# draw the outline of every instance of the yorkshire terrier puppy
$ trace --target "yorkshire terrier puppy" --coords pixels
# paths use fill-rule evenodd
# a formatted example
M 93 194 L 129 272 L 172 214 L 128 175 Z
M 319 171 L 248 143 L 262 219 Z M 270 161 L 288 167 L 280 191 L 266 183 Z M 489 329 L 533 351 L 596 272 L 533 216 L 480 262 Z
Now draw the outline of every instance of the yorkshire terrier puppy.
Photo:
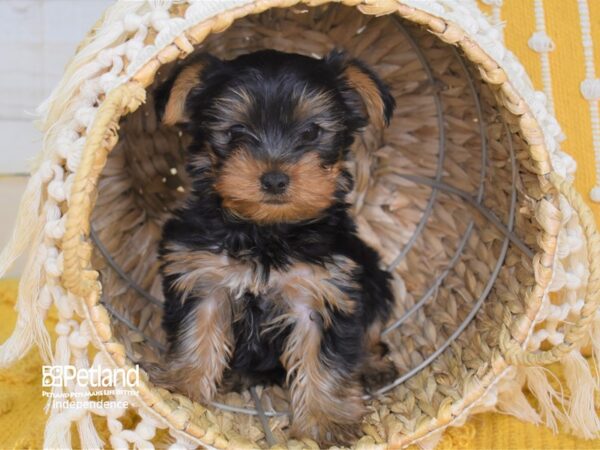
M 285 382 L 290 390 L 293 435 L 309 436 L 321 442 L 345 441 L 356 434 L 364 411 L 362 384 L 395 372 L 379 334 L 393 304 L 389 274 L 379 267 L 379 255 L 359 238 L 346 201 L 353 180 L 343 166 L 355 134 L 371 122 L 382 128 L 388 124 L 396 102 L 376 74 L 359 61 L 335 50 L 322 60 L 267 50 L 224 61 L 204 53 L 183 64 L 157 92 L 157 108 L 165 124 L 183 126 L 193 139 L 187 154 L 187 168 L 192 184 L 188 200 L 164 226 L 160 252 L 165 299 L 163 325 L 168 338 L 168 350 L 163 368 L 150 376 L 156 383 L 206 402 L 211 400 L 227 374 L 240 374 L 248 380 Z

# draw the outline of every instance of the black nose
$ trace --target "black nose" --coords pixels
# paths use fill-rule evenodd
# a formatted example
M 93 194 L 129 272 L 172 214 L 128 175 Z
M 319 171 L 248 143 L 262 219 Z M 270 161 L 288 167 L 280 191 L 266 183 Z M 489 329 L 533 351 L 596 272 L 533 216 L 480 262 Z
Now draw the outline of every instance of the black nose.
M 289 177 L 284 173 L 280 171 L 275 170 L 266 173 L 262 175 L 260 179 L 261 183 L 262 190 L 267 193 L 272 194 L 281 194 L 285 192 L 289 184 Z

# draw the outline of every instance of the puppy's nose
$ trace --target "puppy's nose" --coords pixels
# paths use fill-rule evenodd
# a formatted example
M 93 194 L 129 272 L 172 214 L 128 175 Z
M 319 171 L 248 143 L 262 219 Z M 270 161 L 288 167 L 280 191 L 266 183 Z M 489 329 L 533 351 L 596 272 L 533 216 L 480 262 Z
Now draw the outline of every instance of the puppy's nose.
M 262 190 L 267 193 L 272 194 L 281 194 L 285 192 L 289 184 L 289 176 L 282 172 L 277 170 L 273 170 L 263 174 L 260 179 Z

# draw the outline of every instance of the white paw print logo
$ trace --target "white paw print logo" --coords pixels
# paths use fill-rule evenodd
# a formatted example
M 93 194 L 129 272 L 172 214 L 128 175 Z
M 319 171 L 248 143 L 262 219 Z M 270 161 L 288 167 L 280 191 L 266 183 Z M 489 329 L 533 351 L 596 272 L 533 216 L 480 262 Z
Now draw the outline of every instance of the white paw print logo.
M 42 387 L 55 387 L 62 386 L 62 382 L 63 380 L 61 367 L 57 366 L 48 366 L 44 365 L 42 368 Z

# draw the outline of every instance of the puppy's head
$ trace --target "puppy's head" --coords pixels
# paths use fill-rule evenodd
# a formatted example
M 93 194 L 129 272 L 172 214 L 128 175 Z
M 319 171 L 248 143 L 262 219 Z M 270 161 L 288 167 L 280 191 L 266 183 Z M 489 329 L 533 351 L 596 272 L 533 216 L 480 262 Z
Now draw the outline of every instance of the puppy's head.
M 193 136 L 192 155 L 192 173 L 194 161 L 209 161 L 214 188 L 221 198 L 223 206 L 238 216 L 261 224 L 302 221 L 317 218 L 336 201 L 342 200 L 350 185 L 349 178 L 341 166 L 356 131 L 370 123 L 383 127 L 389 123 L 395 103 L 387 88 L 375 74 L 362 63 L 341 52 L 333 52 L 323 60 L 268 50 L 241 56 L 231 61 L 221 61 L 209 55 L 200 55 L 187 63 L 163 86 L 157 97 L 157 104 L 164 123 L 168 125 L 182 125 Z

